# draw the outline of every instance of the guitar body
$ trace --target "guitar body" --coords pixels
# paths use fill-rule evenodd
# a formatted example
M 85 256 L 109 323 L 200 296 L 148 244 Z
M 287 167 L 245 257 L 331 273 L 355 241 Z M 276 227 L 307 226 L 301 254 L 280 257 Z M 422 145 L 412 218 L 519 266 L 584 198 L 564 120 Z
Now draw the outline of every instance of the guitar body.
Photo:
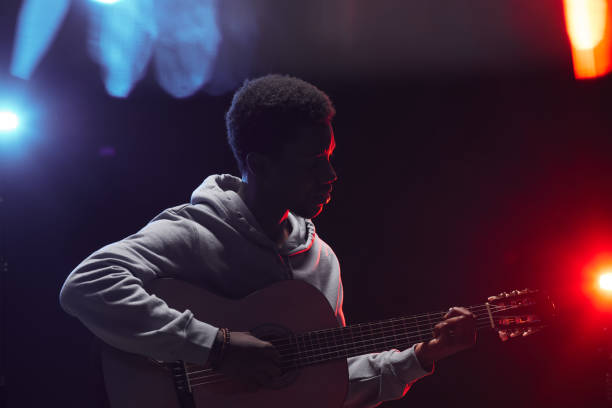
M 277 337 L 339 327 L 328 301 L 316 288 L 302 281 L 293 280 L 280 282 L 239 300 L 231 300 L 220 297 L 189 283 L 171 279 L 157 279 L 145 288 L 177 310 L 191 309 L 197 319 L 219 327 L 227 327 L 233 331 L 250 331 L 260 338 Z M 320 364 L 303 367 L 286 373 L 273 387 L 251 392 L 244 391 L 236 384 L 215 384 L 192 387 L 192 395 L 196 408 L 211 407 L 246 407 L 337 408 L 343 405 L 348 386 L 348 371 L 346 359 L 338 359 Z M 105 346 L 102 353 L 102 364 L 108 397 L 112 408 L 180 408 L 194 406 L 180 402 L 171 371 L 143 356 L 127 353 Z

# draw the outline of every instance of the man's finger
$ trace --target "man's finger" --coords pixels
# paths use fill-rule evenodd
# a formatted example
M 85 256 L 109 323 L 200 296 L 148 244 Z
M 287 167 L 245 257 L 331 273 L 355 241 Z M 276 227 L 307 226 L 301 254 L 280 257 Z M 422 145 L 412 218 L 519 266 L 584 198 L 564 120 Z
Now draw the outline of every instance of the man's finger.
M 264 349 L 264 351 L 265 355 L 270 357 L 276 360 L 276 359 L 280 360 L 280 355 L 278 351 L 275 346 L 271 343 L 269 342 L 265 342 Z
M 463 307 L 451 307 L 444 317 L 446 319 L 457 316 L 464 316 L 472 318 L 476 317 L 474 315 L 474 314 L 467 309 Z
M 433 337 L 435 338 L 439 337 L 441 333 L 443 328 L 446 324 L 445 322 L 439 322 L 441 323 L 437 323 L 433 328 Z

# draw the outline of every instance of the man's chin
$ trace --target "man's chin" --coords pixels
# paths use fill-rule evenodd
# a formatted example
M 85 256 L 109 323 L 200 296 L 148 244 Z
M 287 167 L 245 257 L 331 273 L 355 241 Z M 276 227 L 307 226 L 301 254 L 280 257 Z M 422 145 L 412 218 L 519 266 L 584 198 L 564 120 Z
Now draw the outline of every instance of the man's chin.
M 303 208 L 292 210 L 293 213 L 303 218 L 310 219 L 312 219 L 318 216 L 322 212 L 324 205 L 325 204 L 317 204 L 312 207 L 307 208 Z

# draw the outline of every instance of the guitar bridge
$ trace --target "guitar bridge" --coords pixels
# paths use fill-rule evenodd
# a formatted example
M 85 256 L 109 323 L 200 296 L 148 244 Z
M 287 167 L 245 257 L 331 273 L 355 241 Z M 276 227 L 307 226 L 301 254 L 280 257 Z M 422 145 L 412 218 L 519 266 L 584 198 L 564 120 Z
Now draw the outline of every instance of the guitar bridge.
M 187 373 L 186 364 L 184 361 L 176 361 L 168 363 L 156 362 L 158 364 L 162 366 L 171 373 L 178 399 L 180 408 L 196 408 L 195 403 L 193 399 L 191 385 L 186 373 Z

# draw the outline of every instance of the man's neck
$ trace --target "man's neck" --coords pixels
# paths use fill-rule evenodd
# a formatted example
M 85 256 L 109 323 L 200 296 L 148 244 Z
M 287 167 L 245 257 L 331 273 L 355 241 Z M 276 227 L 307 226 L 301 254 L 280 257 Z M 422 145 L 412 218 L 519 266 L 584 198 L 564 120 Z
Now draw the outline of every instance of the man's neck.
M 291 232 L 291 225 L 288 219 L 288 210 L 278 207 L 277 203 L 270 200 L 268 195 L 261 194 L 253 185 L 249 185 L 247 182 L 243 182 L 238 192 L 238 194 L 245 203 L 265 233 L 275 244 L 279 248 L 283 246 Z

